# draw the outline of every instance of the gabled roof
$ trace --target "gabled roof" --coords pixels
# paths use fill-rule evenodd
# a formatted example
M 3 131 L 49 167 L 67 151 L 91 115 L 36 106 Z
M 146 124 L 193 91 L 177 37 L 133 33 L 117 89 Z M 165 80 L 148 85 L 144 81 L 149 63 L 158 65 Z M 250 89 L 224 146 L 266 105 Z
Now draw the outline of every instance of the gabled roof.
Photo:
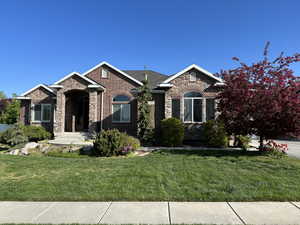
M 223 83 L 223 80 L 222 79 L 215 76 L 211 73 L 204 69 L 199 66 L 195 65 L 197 64 L 192 64 L 181 71 L 170 77 L 164 81 L 163 80 L 162 84 L 166 84 L 173 80 L 179 76 L 183 74 L 192 69 L 195 69 L 201 72 L 209 77 L 211 77 L 211 78 L 216 80 L 218 82 Z
M 20 95 L 23 97 L 24 97 L 28 94 L 39 88 L 41 88 L 41 87 L 45 89 L 51 93 L 55 95 L 56 95 L 55 91 L 47 86 L 43 84 L 40 84 L 31 89 L 27 91 Z
M 150 88 L 154 88 L 160 83 L 164 81 L 168 76 L 165 75 L 155 71 L 151 70 L 124 70 L 124 72 L 125 72 L 134 78 L 142 82 L 145 78 L 145 73 L 147 76 L 147 77 L 149 84 Z
M 140 81 L 134 78 L 125 72 L 121 70 L 119 70 L 119 69 L 104 61 L 90 69 L 84 73 L 83 72 L 82 76 L 86 76 L 87 74 L 100 67 L 104 65 L 105 65 L 118 72 L 126 77 L 131 80 L 140 85 L 144 85 Z
M 60 83 L 64 81 L 73 76 L 77 76 L 91 84 L 88 86 L 90 87 L 95 87 L 93 88 L 98 87 L 104 89 L 106 88 L 96 82 L 92 80 L 87 77 L 84 76 L 77 72 L 72 72 L 53 84 L 53 85 L 50 86 L 54 87 L 58 87 Z
M 86 77 L 80 75 L 80 73 L 76 72 L 72 72 L 70 73 L 58 81 L 54 83 L 54 85 L 58 85 L 62 82 L 73 76 L 77 76 L 81 78 L 89 83 L 95 85 L 93 84 L 97 84 L 97 83 L 90 79 Z

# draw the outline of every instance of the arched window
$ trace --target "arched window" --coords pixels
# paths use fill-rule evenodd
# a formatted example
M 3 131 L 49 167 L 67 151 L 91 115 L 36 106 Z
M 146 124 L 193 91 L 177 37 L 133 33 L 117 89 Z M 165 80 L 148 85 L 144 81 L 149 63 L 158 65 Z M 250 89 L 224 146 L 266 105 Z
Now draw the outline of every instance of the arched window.
M 202 97 L 202 94 L 198 92 L 189 92 L 185 94 L 184 93 L 184 97 Z
M 203 101 L 202 94 L 198 92 L 189 92 L 185 94 L 184 95 L 184 122 L 192 122 L 190 123 L 199 122 L 203 122 L 203 112 L 202 108 Z
M 113 122 L 122 123 L 126 123 L 130 122 L 131 118 L 131 110 L 130 99 L 128 96 L 122 95 L 118 95 L 114 97 L 112 103 L 112 112 L 113 110 L 112 120 Z

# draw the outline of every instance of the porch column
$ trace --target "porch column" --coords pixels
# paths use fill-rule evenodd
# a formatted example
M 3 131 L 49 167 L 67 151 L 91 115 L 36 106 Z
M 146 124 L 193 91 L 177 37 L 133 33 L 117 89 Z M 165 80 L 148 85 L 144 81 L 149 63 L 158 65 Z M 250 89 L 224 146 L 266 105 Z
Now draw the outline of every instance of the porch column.
M 171 118 L 172 116 L 172 102 L 171 95 L 170 97 L 166 91 L 165 96 L 165 118 Z
M 205 122 L 206 122 L 206 98 L 203 98 L 202 105 L 202 121 Z
M 89 88 L 89 132 L 92 133 L 96 132 L 97 128 L 98 116 L 97 109 L 98 111 L 97 98 L 97 90 L 95 88 L 91 88 L 90 90 Z
M 62 90 L 63 89 L 58 89 L 60 90 L 57 90 L 57 99 L 55 114 L 54 129 L 54 133 L 60 133 L 64 132 L 65 118 L 65 96 Z

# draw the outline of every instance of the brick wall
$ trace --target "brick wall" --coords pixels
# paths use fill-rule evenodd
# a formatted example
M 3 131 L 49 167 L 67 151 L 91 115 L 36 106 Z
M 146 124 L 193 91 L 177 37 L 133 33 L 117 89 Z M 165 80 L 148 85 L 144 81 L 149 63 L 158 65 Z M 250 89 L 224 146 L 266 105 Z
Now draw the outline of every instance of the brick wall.
M 136 135 L 137 126 L 136 122 L 137 118 L 137 102 L 135 96 L 131 93 L 131 89 L 139 87 L 136 83 L 108 67 L 104 66 L 96 69 L 87 74 L 87 77 L 99 83 L 105 87 L 106 91 L 103 93 L 98 94 L 98 103 L 99 101 L 98 108 L 98 114 L 101 119 L 101 94 L 103 94 L 103 116 L 102 114 L 103 122 L 103 129 L 111 129 L 115 128 L 121 131 L 125 131 L 132 135 Z M 131 123 L 116 123 L 112 122 L 112 98 L 118 95 L 124 95 L 128 96 L 131 100 Z M 108 71 L 108 78 L 101 78 L 101 73 L 103 68 Z
M 34 104 L 51 104 L 52 106 L 52 114 L 53 116 L 54 108 L 56 101 L 53 97 L 55 97 L 55 95 L 47 90 L 43 89 L 45 88 L 40 87 L 27 95 L 25 96 L 31 98 L 31 100 L 21 100 L 20 120 L 23 124 L 27 125 L 31 125 L 42 126 L 50 132 L 53 132 L 53 121 L 54 119 L 52 115 L 50 122 L 44 123 L 37 122 L 33 122 L 31 118 L 31 105 Z
M 193 69 L 181 75 L 175 79 L 171 81 L 173 87 L 166 91 L 165 96 L 165 117 L 168 118 L 172 117 L 172 99 L 176 99 L 178 104 L 180 105 L 180 111 L 173 114 L 178 114 L 180 118 L 183 118 L 184 106 L 183 101 L 183 97 L 185 93 L 193 91 L 201 93 L 203 97 L 216 97 L 218 93 L 219 89 L 213 86 L 216 81 L 215 80 L 200 72 L 197 70 Z M 201 123 L 195 123 L 191 124 L 185 123 L 185 139 L 198 140 L 201 138 L 200 130 L 201 130 Z M 196 81 L 190 81 L 190 72 L 196 72 Z M 203 107 L 204 112 L 204 116 L 206 116 L 206 111 Z M 204 107 L 204 104 L 201 105 Z

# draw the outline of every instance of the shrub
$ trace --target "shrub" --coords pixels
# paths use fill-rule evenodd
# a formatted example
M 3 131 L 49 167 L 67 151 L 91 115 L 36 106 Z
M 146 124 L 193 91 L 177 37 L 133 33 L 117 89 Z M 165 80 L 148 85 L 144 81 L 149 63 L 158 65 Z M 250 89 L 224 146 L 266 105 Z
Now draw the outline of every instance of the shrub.
M 33 141 L 35 142 L 43 140 L 50 139 L 52 138 L 52 134 L 46 131 L 45 128 L 44 128 L 40 126 L 23 126 L 23 129 L 26 136 L 28 137 L 29 141 Z
M 184 138 L 184 126 L 182 122 L 179 119 L 175 118 L 170 118 L 162 120 L 161 125 L 161 141 L 162 145 L 171 147 L 180 146 L 181 146 Z
M 227 147 L 228 145 L 228 137 L 223 124 L 222 122 L 215 120 L 209 120 L 203 124 L 203 134 L 205 143 L 209 146 L 214 147 Z
M 118 130 L 114 129 L 112 130 L 106 130 L 102 131 L 97 135 L 95 140 L 94 143 L 94 153 L 99 156 L 103 156 L 107 157 L 112 156 L 116 156 L 121 154 L 120 150 L 121 144 L 121 134 Z
M 21 126 L 17 124 L 15 125 L 12 126 L 12 127 L 5 131 L 0 134 L 0 142 L 6 144 L 11 145 L 9 146 L 14 146 L 20 144 L 28 142 L 28 139 L 23 130 Z
M 274 141 L 271 140 L 266 143 L 261 150 L 263 152 L 267 154 L 275 157 L 276 158 L 280 158 L 286 155 L 288 150 L 288 148 L 287 144 L 279 144 Z
M 138 139 L 128 135 L 125 133 L 121 133 L 121 147 L 126 147 L 130 146 L 134 152 L 135 151 L 140 147 L 140 141 Z
M 122 133 L 115 129 L 111 130 L 102 131 L 96 136 L 94 143 L 94 147 L 93 151 L 96 156 L 102 156 L 106 157 L 122 155 L 126 155 L 131 152 L 136 150 L 139 148 L 140 144 L 139 140 L 126 134 L 127 133 Z
M 241 149 L 246 151 L 250 146 L 251 138 L 248 136 L 241 135 L 237 135 L 236 137 L 235 135 L 236 146 L 241 148 L 243 148 Z

